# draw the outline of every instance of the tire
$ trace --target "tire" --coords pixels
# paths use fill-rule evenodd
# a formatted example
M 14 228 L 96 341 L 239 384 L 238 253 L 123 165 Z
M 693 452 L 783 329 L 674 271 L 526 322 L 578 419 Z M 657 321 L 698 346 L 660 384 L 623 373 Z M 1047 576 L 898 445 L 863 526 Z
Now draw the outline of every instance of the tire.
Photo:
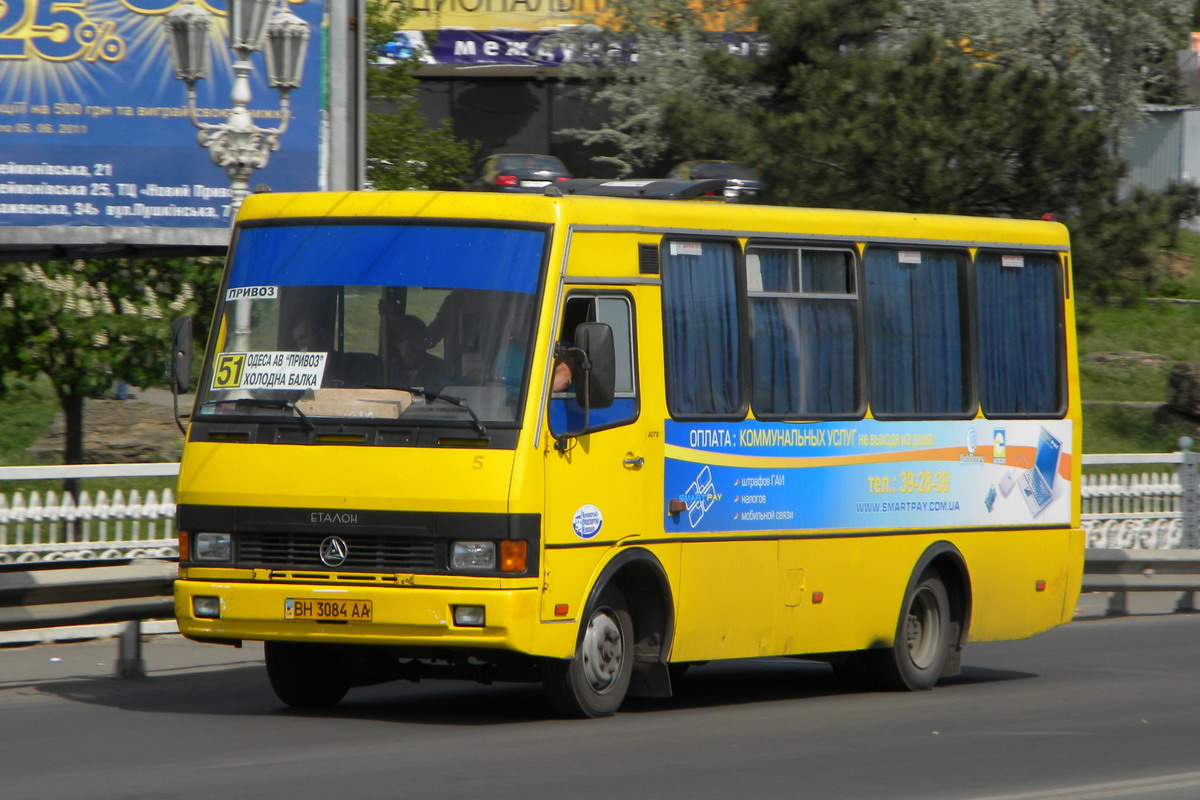
M 287 705 L 299 708 L 322 708 L 336 705 L 346 694 L 350 686 L 350 673 L 338 650 L 329 646 L 282 642 L 266 642 L 264 648 L 268 676 L 272 687 L 278 698 Z
M 583 626 L 574 657 L 569 660 L 548 660 L 544 665 L 543 685 L 552 707 L 565 716 L 576 718 L 596 718 L 614 715 L 624 700 L 630 683 L 634 651 L 632 619 L 623 595 L 616 586 L 608 585 L 599 595 Z
M 926 574 L 912 589 L 905 598 L 894 644 L 889 650 L 872 651 L 873 673 L 882 688 L 899 691 L 927 690 L 932 688 L 942 675 L 951 647 L 952 623 L 949 598 L 944 583 L 936 574 Z

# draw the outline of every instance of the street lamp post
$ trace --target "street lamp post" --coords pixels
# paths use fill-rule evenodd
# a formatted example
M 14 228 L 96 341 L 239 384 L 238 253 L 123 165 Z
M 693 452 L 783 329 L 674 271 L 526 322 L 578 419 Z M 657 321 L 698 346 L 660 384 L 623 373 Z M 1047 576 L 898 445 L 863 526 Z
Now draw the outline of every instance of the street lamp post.
M 234 77 L 230 95 L 231 108 L 224 123 L 208 123 L 197 120 L 195 83 L 205 77 L 210 67 L 208 35 L 212 22 L 211 14 L 187 0 L 164 16 L 164 25 L 168 32 L 175 76 L 187 85 L 188 117 L 197 129 L 198 144 L 207 150 L 214 164 L 224 170 L 230 181 L 231 195 L 230 217 L 235 218 L 242 201 L 249 193 L 249 178 L 253 171 L 266 166 L 270 152 L 278 149 L 280 136 L 285 132 L 290 114 L 289 92 L 300 87 L 305 52 L 310 34 L 310 25 L 288 10 L 282 0 L 228 0 L 230 47 L 236 56 L 232 66 Z M 273 129 L 255 126 L 248 107 L 251 99 L 249 74 L 253 71 L 251 55 L 260 50 L 264 50 L 269 86 L 280 93 L 280 124 Z

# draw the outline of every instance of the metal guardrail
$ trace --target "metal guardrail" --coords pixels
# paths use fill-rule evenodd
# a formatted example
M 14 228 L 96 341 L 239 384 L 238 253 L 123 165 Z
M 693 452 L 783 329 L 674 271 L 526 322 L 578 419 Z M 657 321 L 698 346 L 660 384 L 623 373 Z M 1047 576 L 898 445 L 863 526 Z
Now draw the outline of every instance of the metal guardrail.
M 147 619 L 174 619 L 173 585 L 178 571 L 175 563 L 154 559 L 57 562 L 0 566 L 0 631 L 22 630 L 104 623 L 125 622 L 119 637 L 116 674 L 121 677 L 140 677 L 146 670 L 141 655 L 141 622 Z
M 1085 551 L 1085 564 L 1082 591 L 1111 593 L 1107 610 L 1108 616 L 1128 615 L 1128 592 L 1180 592 L 1181 596 L 1174 610 L 1182 613 L 1200 611 L 1196 602 L 1196 594 L 1200 589 L 1200 549 L 1151 550 L 1100 549 L 1090 548 Z

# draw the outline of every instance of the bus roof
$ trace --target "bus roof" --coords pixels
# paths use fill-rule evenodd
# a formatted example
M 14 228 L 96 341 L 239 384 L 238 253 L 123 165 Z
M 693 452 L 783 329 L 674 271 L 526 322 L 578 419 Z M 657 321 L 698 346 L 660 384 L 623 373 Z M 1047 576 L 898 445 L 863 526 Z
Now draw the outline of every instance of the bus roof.
M 1060 250 L 1068 248 L 1068 230 L 1059 222 L 968 216 L 791 207 L 703 201 L 656 200 L 595 196 L 405 191 L 397 192 L 322 192 L 253 194 L 245 200 L 236 222 L 258 224 L 272 220 L 352 220 L 356 222 L 391 219 L 471 220 L 564 225 L 594 229 L 659 231 L 683 234 L 713 234 L 747 236 L 764 234 L 853 241 L 934 242 L 961 245 L 1015 244 Z

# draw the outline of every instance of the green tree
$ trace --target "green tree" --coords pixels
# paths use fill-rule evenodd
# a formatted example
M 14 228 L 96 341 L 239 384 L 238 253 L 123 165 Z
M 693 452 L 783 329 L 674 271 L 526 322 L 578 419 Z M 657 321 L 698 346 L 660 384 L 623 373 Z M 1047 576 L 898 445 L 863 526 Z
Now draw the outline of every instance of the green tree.
M 562 33 L 549 41 L 575 54 L 563 66 L 566 79 L 583 82 L 588 103 L 607 110 L 599 125 L 591 128 L 573 127 L 558 132 L 577 139 L 596 153 L 592 158 L 599 172 L 620 176 L 661 174 L 673 161 L 703 157 L 724 157 L 729 140 L 748 133 L 744 121 L 752 109 L 767 96 L 770 88 L 748 84 L 747 60 L 729 55 L 720 34 L 743 26 L 745 17 L 725 11 L 728 4 L 715 0 L 613 0 L 605 5 L 605 13 L 576 30 Z
M 966 62 L 932 40 L 925 40 L 903 55 L 873 50 L 844 56 L 830 63 L 792 68 L 773 105 L 758 114 L 762 134 L 754 148 L 756 161 L 772 164 L 774 200 L 787 204 L 1023 217 L 1080 212 L 1082 206 L 1113 194 L 1122 165 L 1109 154 L 1104 127 L 1097 117 L 1075 109 L 1071 84 L 1023 66 L 1000 70 Z
M 468 172 L 476 145 L 456 139 L 447 122 L 431 127 L 418 102 L 416 71 L 422 66 L 419 57 L 398 60 L 391 64 L 377 64 L 379 48 L 392 39 L 396 31 L 402 29 L 411 12 L 399 4 L 382 0 L 367 0 L 366 53 L 366 87 L 368 102 L 366 117 L 367 179 L 374 188 L 384 190 L 423 188 L 456 188 L 461 186 L 461 176 Z
M 106 393 L 117 379 L 141 386 L 163 382 L 165 358 L 170 349 L 170 317 L 186 314 L 198 307 L 192 277 L 208 281 L 217 269 L 211 261 L 96 259 L 86 261 L 0 264 L 0 392 L 6 388 L 2 380 L 8 376 L 33 377 L 43 373 L 50 380 L 66 420 L 64 463 L 75 464 L 83 462 L 84 400 Z
M 1136 121 L 1147 103 L 1180 103 L 1174 53 L 1186 47 L 1193 2 L 1189 0 L 945 0 L 906 0 L 889 22 L 888 45 L 902 51 L 924 36 L 933 35 L 968 52 L 973 57 L 1006 67 L 1020 64 L 1032 69 L 1066 78 L 1074 89 L 1077 104 L 1090 107 L 1106 121 L 1113 142 L 1119 141 Z

